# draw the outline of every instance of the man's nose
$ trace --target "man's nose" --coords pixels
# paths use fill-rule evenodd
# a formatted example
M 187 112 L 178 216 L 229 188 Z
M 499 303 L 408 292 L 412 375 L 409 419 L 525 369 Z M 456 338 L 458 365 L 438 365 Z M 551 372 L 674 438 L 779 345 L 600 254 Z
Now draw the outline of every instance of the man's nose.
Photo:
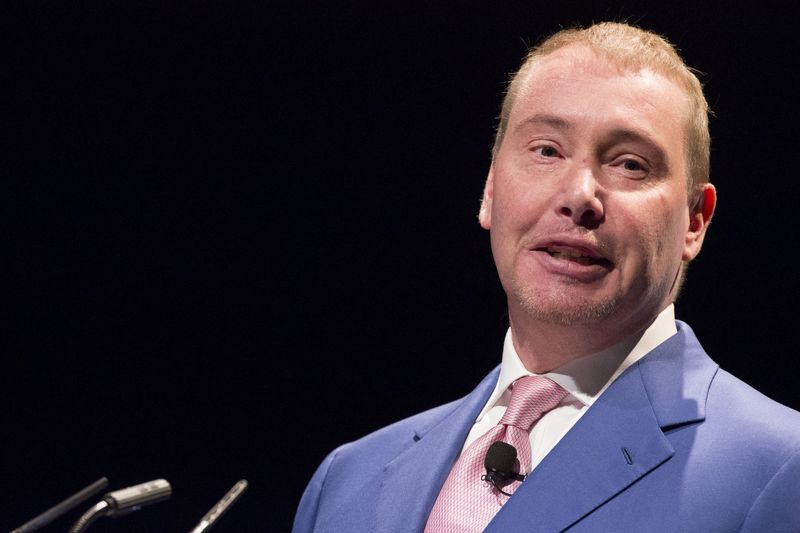
M 577 164 L 570 171 L 568 175 L 563 176 L 562 187 L 562 193 L 559 199 L 558 209 L 560 214 L 571 218 L 575 224 L 590 229 L 596 228 L 604 220 L 604 206 L 601 196 L 601 188 L 597 178 L 597 170 L 587 164 Z

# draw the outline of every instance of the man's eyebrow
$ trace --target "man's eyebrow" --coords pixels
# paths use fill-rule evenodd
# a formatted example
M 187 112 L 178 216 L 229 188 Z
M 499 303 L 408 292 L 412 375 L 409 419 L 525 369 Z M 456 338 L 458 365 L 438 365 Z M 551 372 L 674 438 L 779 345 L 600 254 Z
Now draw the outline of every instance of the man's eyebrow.
M 528 126 L 545 125 L 561 130 L 568 130 L 573 128 L 573 124 L 568 120 L 560 116 L 547 114 L 536 114 L 525 119 L 515 126 L 514 130 L 520 130 Z M 646 132 L 635 129 L 623 128 L 616 128 L 608 133 L 607 137 L 615 142 L 636 141 L 648 143 L 658 146 L 658 144 L 654 138 Z
M 613 129 L 607 137 L 615 142 L 625 142 L 625 141 L 646 143 L 652 145 L 657 148 L 661 148 L 658 142 L 650 135 L 646 132 L 632 129 L 622 128 Z
M 518 131 L 528 126 L 543 125 L 552 127 L 561 130 L 567 130 L 572 128 L 572 124 L 564 118 L 555 115 L 543 114 L 536 114 L 525 119 L 515 126 L 514 130 Z

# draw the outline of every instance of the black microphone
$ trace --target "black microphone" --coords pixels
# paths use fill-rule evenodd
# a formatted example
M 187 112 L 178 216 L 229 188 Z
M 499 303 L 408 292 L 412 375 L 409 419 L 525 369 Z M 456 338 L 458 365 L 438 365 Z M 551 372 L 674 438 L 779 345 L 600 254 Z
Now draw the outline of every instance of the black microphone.
M 504 492 L 499 485 L 505 485 L 509 480 L 524 481 L 525 476 L 521 475 L 514 471 L 517 464 L 517 451 L 515 447 L 503 441 L 495 441 L 489 448 L 485 457 L 484 465 L 486 470 L 486 474 L 482 475 L 481 480 L 491 483 L 499 492 L 511 497 L 511 494 Z
M 108 486 L 108 479 L 103 477 L 54 506 L 11 532 L 12 533 L 31 533 L 40 529 L 62 515 L 65 514 Z
M 164 478 L 151 481 L 105 494 L 103 499 L 83 514 L 73 526 L 68 533 L 81 533 L 98 518 L 105 516 L 115 517 L 135 511 L 146 505 L 168 499 L 171 495 L 171 486 Z

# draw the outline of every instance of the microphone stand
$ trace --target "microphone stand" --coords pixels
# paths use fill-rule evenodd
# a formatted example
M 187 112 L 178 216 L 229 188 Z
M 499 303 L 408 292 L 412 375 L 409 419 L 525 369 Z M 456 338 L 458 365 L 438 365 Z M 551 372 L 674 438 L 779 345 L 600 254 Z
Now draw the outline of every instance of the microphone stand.
M 69 533 L 81 533 L 87 529 L 96 519 L 106 515 L 110 506 L 105 500 L 103 500 L 94 505 L 94 506 L 85 512 L 76 522 L 70 530 Z

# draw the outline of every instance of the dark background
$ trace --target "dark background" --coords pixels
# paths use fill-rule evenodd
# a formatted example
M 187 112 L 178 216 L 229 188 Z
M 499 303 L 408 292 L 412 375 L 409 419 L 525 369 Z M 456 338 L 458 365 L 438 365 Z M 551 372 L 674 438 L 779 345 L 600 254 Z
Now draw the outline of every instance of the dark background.
M 664 34 L 681 49 L 688 63 L 701 71 L 714 110 L 712 172 L 721 200 L 703 252 L 691 270 L 676 313 L 691 324 L 709 352 L 721 365 L 781 402 L 800 409 L 795 356 L 797 277 L 792 256 L 797 240 L 797 54 L 800 37 L 788 12 L 766 7 L 717 7 L 699 3 L 619 4 L 615 7 L 544 2 L 463 4 L 280 2 L 29 2 L 3 14 L 4 128 L 4 199 L 3 416 L 0 528 L 9 531 L 103 475 L 114 490 L 163 476 L 173 484 L 174 498 L 128 517 L 91 526 L 99 531 L 188 531 L 238 479 L 247 478 L 251 487 L 214 529 L 220 531 L 287 531 L 306 480 L 330 449 L 390 422 L 467 393 L 499 360 L 507 318 L 486 235 L 475 222 L 502 90 L 528 46 L 563 26 L 622 18 Z M 66 532 L 88 503 L 47 528 Z

